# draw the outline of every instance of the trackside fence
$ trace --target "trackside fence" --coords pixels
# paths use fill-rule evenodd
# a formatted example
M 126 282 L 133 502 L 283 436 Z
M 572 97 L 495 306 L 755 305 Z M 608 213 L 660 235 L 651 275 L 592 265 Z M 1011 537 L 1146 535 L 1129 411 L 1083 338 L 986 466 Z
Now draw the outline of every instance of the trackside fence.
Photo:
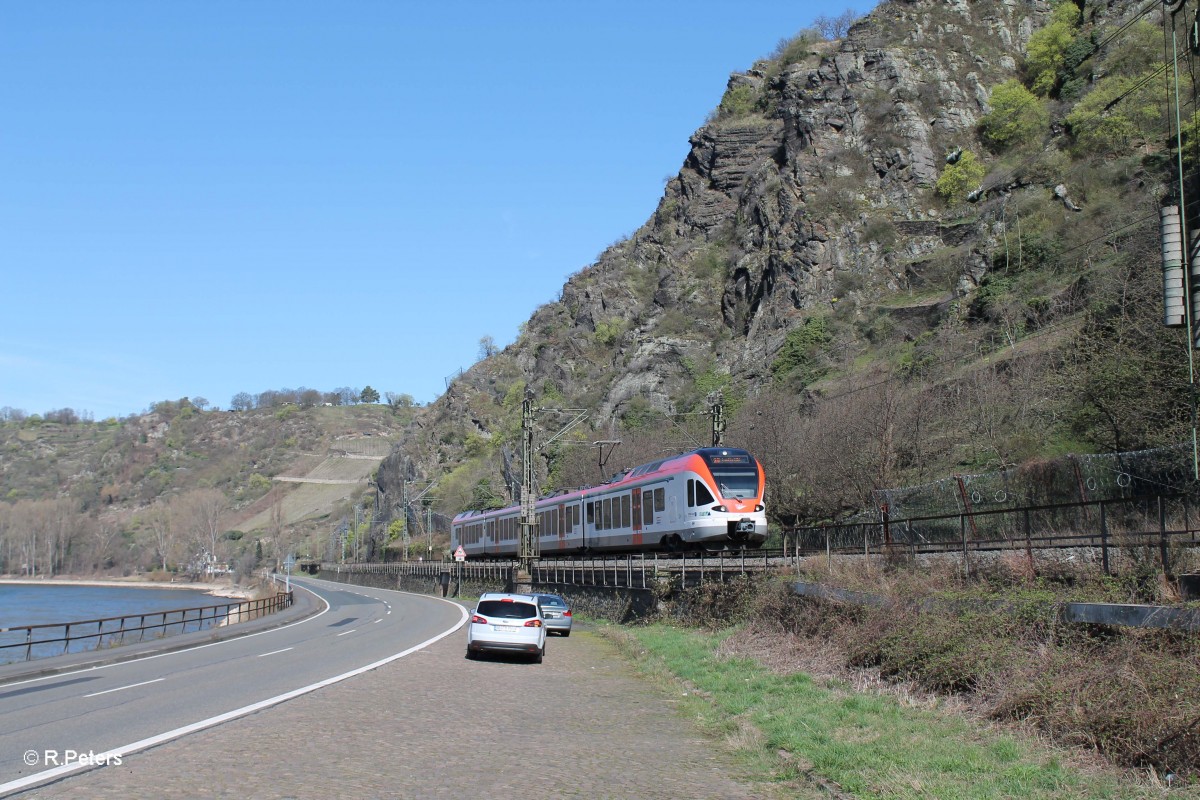
M 882 510 L 877 521 L 801 527 L 784 530 L 784 547 L 797 557 L 821 554 L 896 555 L 962 553 L 965 569 L 970 569 L 972 555 L 990 551 L 1025 550 L 1031 557 L 1034 550 L 1087 547 L 1099 549 L 1105 572 L 1112 572 L 1111 559 L 1117 550 L 1155 558 L 1166 574 L 1171 574 L 1172 546 L 1195 546 L 1200 539 L 1196 524 L 1195 497 L 1159 494 L 1136 497 L 981 510 L 895 519 Z
M 205 606 L 76 621 L 0 628 L 0 663 L 45 657 L 142 641 L 148 638 L 159 638 L 247 621 L 290 607 L 293 602 L 293 592 L 279 592 L 271 597 Z

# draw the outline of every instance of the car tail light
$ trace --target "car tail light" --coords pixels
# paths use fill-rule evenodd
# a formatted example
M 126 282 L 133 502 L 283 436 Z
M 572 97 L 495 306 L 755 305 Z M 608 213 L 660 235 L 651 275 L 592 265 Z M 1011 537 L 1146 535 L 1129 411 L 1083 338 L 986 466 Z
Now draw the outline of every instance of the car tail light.
M 524 627 L 531 627 L 538 628 L 542 627 L 542 621 L 537 619 L 533 619 L 528 621 L 524 623 Z
M 717 505 L 712 507 L 712 511 L 723 512 L 729 511 L 725 505 Z
M 564 617 L 570 617 L 572 616 L 572 612 L 570 610 L 566 610 L 563 614 Z
M 488 620 L 480 615 L 473 615 L 471 621 L 472 624 L 488 624 Z

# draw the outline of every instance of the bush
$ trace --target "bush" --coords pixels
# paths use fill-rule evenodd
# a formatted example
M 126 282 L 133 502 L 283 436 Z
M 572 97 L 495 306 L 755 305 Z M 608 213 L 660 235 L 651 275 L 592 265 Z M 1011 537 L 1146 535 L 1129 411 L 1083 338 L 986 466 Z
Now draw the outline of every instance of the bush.
M 971 151 L 964 151 L 956 162 L 947 166 L 938 180 L 936 186 L 936 193 L 947 200 L 951 200 L 965 198 L 967 194 L 980 186 L 987 170 Z
M 624 331 L 624 326 L 621 320 L 617 319 L 600 321 L 596 326 L 594 335 L 596 343 L 606 347 L 614 344 Z
M 810 317 L 788 333 L 783 346 L 772 363 L 771 372 L 778 381 L 796 375 L 806 384 L 810 383 L 823 376 L 824 370 L 819 364 L 818 357 L 832 339 L 825 317 Z
M 1064 0 L 1052 11 L 1052 22 L 1032 35 L 1027 48 L 1026 69 L 1033 91 L 1042 96 L 1049 94 L 1058 83 L 1060 72 L 1067 63 L 1067 56 L 1076 38 L 1076 25 L 1081 15 L 1080 9 L 1068 0 Z
M 746 116 L 754 112 L 758 105 L 758 93 L 751 84 L 742 83 L 728 88 L 723 97 L 718 107 L 717 114 L 718 118 L 737 118 Z
M 981 138 L 994 150 L 1001 151 L 1039 139 L 1049 126 L 1049 114 L 1039 99 L 1018 81 L 1013 79 L 996 86 L 991 93 L 990 101 L 991 111 L 981 119 L 979 125 Z
M 1149 138 L 1160 128 L 1163 117 L 1155 92 L 1161 89 L 1157 82 L 1148 81 L 1110 109 L 1108 105 L 1144 80 L 1145 76 L 1133 77 L 1113 77 L 1101 79 L 1096 86 L 1064 119 L 1081 151 L 1108 153 L 1121 152 L 1136 140 Z

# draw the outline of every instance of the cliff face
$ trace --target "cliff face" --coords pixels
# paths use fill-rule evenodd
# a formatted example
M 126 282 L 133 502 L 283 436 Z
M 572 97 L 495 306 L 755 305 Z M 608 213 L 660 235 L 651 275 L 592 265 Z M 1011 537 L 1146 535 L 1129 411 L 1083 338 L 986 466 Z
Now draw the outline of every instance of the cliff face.
M 731 77 L 727 95 L 748 98 L 742 111 L 721 112 L 691 138 L 692 149 L 677 177 L 670 181 L 654 217 L 629 240 L 605 253 L 596 265 L 568 281 L 559 304 L 540 310 L 514 353 L 524 374 L 548 376 L 569 387 L 579 366 L 572 352 L 529 352 L 540 328 L 565 324 L 589 338 L 619 329 L 611 361 L 618 371 L 602 396 L 599 417 L 615 413 L 633 396 L 672 397 L 687 374 L 682 359 L 709 359 L 745 381 L 760 381 L 788 330 L 805 316 L 854 291 L 867 296 L 910 286 L 905 265 L 947 245 L 932 189 L 950 151 L 963 147 L 977 149 L 974 126 L 987 107 L 987 88 L 1013 76 L 1021 49 L 1047 8 L 1043 3 L 891 2 L 858 23 L 841 43 L 819 43 L 796 62 L 780 68 L 770 62 Z
M 773 379 L 772 367 L 796 327 L 831 315 L 867 331 L 878 300 L 908 293 L 912 303 L 892 303 L 886 314 L 905 321 L 909 340 L 966 308 L 988 274 L 999 233 L 987 198 L 975 205 L 945 203 L 933 189 L 949 158 L 963 150 L 984 153 L 976 131 L 993 87 L 1017 75 L 1029 37 L 1050 20 L 1051 5 L 1038 0 L 889 0 L 860 21 L 839 41 L 794 42 L 786 51 L 732 76 L 720 107 L 690 141 L 692 149 L 647 224 L 567 281 L 558 300 L 535 311 L 516 343 L 469 369 L 427 412 L 422 433 L 403 447 L 420 474 L 443 474 L 511 436 L 517 389 L 527 386 L 546 404 L 590 408 L 594 425 L 601 430 L 641 408 L 673 412 L 694 409 L 713 388 L 753 393 Z M 1086 25 L 1099 26 L 1131 12 L 1126 2 L 1087 7 Z M 839 344 L 849 361 L 880 343 L 860 334 L 845 334 Z M 394 466 L 385 465 L 379 480 L 386 493 Z

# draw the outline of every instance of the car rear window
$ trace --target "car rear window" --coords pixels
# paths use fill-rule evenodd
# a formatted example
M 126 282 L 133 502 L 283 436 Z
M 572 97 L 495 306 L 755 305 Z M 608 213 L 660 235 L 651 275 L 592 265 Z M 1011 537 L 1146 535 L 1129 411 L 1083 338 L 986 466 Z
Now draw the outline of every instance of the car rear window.
M 487 600 L 479 602 L 478 613 L 488 617 L 493 617 L 509 619 L 529 619 L 537 616 L 537 607 L 529 603 L 506 601 Z
M 566 604 L 564 600 L 558 597 L 548 596 L 543 596 L 539 599 L 541 606 L 562 607 L 566 607 Z

